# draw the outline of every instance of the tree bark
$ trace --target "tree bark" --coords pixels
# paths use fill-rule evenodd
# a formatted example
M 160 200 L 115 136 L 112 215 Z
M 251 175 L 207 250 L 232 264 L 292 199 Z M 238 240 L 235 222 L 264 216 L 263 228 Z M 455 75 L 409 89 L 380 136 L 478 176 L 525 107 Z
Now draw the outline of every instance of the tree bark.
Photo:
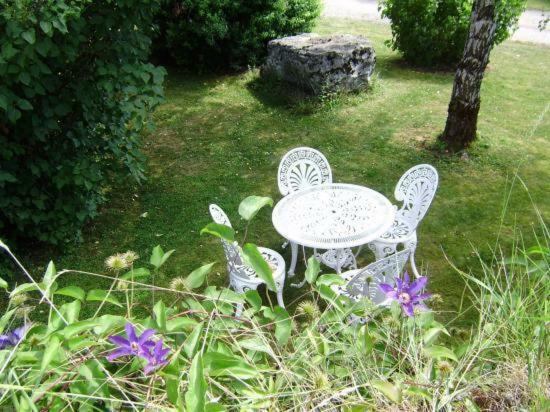
M 496 27 L 495 14 L 495 0 L 475 0 L 472 11 L 468 38 L 466 42 L 463 54 L 456 71 L 451 99 L 449 104 L 448 115 L 444 132 L 439 138 L 452 152 L 467 148 L 476 137 L 478 113 L 480 106 L 480 90 L 484 72 L 489 61 L 490 52 L 493 46 Z

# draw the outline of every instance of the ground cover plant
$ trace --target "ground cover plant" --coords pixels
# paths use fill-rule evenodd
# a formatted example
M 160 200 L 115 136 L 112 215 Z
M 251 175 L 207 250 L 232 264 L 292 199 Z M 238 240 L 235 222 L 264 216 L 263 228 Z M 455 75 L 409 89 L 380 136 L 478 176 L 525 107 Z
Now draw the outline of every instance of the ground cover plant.
M 450 328 L 436 320 L 429 306 L 435 296 L 419 290 L 428 282 L 424 276 L 409 284 L 407 273 L 394 284 L 380 285 L 392 306 L 374 307 L 364 300 L 356 303 L 334 292 L 330 286 L 344 282 L 340 276 L 319 273 L 319 263 L 310 257 L 306 274 L 305 298 L 293 317 L 283 308 L 264 302 L 256 290 L 240 295 L 228 289 L 209 286 L 197 294 L 214 264 L 203 265 L 166 289 L 150 283 L 151 277 L 169 265 L 174 253 L 155 246 L 146 264 L 134 251 L 111 256 L 105 263 L 112 275 L 110 288 L 86 291 L 74 284 L 59 289 L 59 280 L 72 273 L 95 279 L 106 275 L 74 270 L 57 271 L 52 261 L 41 279 L 35 279 L 2 242 L 0 247 L 12 258 L 30 281 L 10 290 L 3 280 L 0 285 L 9 295 L 9 308 L 0 319 L 0 404 L 21 411 L 52 410 L 172 410 L 187 411 L 260 410 L 390 410 L 394 407 L 410 410 L 517 410 L 522 407 L 540 411 L 548 400 L 547 301 L 539 297 L 548 295 L 549 235 L 543 222 L 536 246 L 526 249 L 520 237 L 506 258 L 498 244 L 494 254 L 479 273 L 456 272 L 466 281 L 478 314 L 476 325 L 469 330 Z M 209 224 L 203 231 L 232 241 L 234 234 L 227 226 Z M 156 303 L 144 311 L 136 309 L 142 304 L 135 299 L 135 291 L 148 293 Z M 48 314 L 43 322 L 31 322 L 29 312 L 39 309 Z M 260 273 L 264 264 L 250 255 L 250 264 Z M 246 307 L 240 318 L 234 315 L 234 304 L 242 304 Z M 85 316 L 84 306 L 93 306 L 93 315 Z M 115 305 L 124 309 L 120 316 L 112 312 Z M 366 325 L 352 320 L 359 317 L 369 320 Z M 256 247 L 250 244 L 243 251 Z

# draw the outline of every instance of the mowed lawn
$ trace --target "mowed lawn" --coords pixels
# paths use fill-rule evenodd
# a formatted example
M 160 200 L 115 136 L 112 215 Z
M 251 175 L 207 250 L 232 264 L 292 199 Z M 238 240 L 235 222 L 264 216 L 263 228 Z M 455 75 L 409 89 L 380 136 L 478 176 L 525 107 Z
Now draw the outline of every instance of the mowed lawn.
M 478 260 L 474 249 L 488 260 L 498 240 L 505 251 L 519 229 L 528 246 L 539 227 L 534 205 L 538 207 L 544 220 L 549 218 L 550 147 L 549 143 L 550 49 L 533 45 L 507 42 L 494 49 L 483 86 L 479 129 L 480 139 L 466 156 L 449 156 L 437 151 L 436 136 L 443 129 L 454 73 L 421 71 L 404 65 L 398 54 L 384 45 L 390 34 L 389 27 L 375 23 L 323 19 L 316 30 L 321 33 L 352 33 L 366 35 L 373 43 L 378 57 L 373 88 L 368 92 L 314 104 L 291 104 L 290 89 L 280 93 L 259 81 L 257 69 L 238 74 L 198 76 L 170 70 L 166 83 L 166 103 L 155 112 L 156 129 L 145 138 L 145 152 L 149 159 L 147 181 L 137 187 L 131 180 L 109 188 L 110 202 L 104 206 L 100 217 L 86 228 L 84 243 L 69 246 L 59 252 L 42 250 L 24 258 L 40 273 L 51 254 L 58 267 L 105 272 L 102 261 L 111 254 L 131 249 L 141 255 L 144 263 L 155 244 L 176 251 L 155 283 L 166 286 L 174 276 L 184 275 L 206 262 L 217 261 L 216 271 L 207 279 L 210 284 L 227 285 L 227 276 L 222 249 L 216 240 L 198 234 L 209 221 L 208 204 L 214 202 L 226 210 L 237 228 L 243 228 L 236 211 L 240 200 L 251 194 L 280 198 L 276 182 L 277 165 L 283 153 L 297 146 L 310 146 L 321 150 L 331 163 L 335 181 L 365 185 L 381 192 L 393 200 L 393 188 L 402 173 L 414 164 L 431 163 L 440 172 L 440 187 L 431 209 L 420 226 L 417 259 L 430 279 L 429 289 L 440 294 L 444 302 L 435 304 L 443 320 L 452 320 L 462 301 L 465 286 L 449 262 L 464 270 L 478 270 Z M 289 261 L 290 251 L 281 249 L 282 239 L 273 229 L 270 210 L 263 210 L 250 228 L 249 240 L 280 251 Z M 80 276 L 60 280 L 89 289 L 109 284 Z M 305 287 L 300 290 L 287 288 L 284 296 L 291 310 L 306 291 Z M 371 261 L 374 257 L 364 250 L 362 262 Z M 458 320 L 457 325 L 471 320 L 466 317 Z M 150 297 L 142 296 L 146 305 Z M 515 176 L 516 172 L 528 189 Z

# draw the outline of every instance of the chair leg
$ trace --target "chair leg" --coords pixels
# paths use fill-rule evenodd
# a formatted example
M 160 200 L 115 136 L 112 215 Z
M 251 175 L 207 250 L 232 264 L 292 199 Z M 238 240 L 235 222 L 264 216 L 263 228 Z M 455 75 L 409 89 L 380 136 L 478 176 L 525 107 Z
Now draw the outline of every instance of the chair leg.
M 276 286 L 278 286 L 277 295 L 277 301 L 279 306 L 283 308 L 285 308 L 283 297 L 283 292 L 284 282 L 279 285 Z
M 417 269 L 415 261 L 415 254 L 417 243 L 417 239 L 416 234 L 415 232 L 412 238 L 412 239 L 404 243 L 404 247 L 410 249 L 410 258 L 409 258 L 412 270 L 416 278 L 420 277 L 420 275 Z
M 236 293 L 241 294 L 245 293 L 245 289 L 248 289 L 245 285 L 237 283 L 238 282 L 233 282 L 231 285 Z M 235 316 L 235 317 L 240 318 L 244 307 L 244 303 L 239 303 L 236 305 Z

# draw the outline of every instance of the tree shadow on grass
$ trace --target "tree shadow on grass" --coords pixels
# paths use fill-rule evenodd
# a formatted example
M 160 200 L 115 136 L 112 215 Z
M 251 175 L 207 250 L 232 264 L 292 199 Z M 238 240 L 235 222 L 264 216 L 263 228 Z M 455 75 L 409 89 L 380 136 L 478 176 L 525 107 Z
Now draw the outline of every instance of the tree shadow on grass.
M 455 68 L 450 66 L 426 67 L 418 66 L 410 64 L 401 56 L 392 55 L 379 58 L 377 62 L 377 71 L 383 73 L 385 78 L 397 78 L 401 80 L 414 79 L 418 78 L 436 80 L 441 83 L 446 84 L 452 81 L 455 72 Z

